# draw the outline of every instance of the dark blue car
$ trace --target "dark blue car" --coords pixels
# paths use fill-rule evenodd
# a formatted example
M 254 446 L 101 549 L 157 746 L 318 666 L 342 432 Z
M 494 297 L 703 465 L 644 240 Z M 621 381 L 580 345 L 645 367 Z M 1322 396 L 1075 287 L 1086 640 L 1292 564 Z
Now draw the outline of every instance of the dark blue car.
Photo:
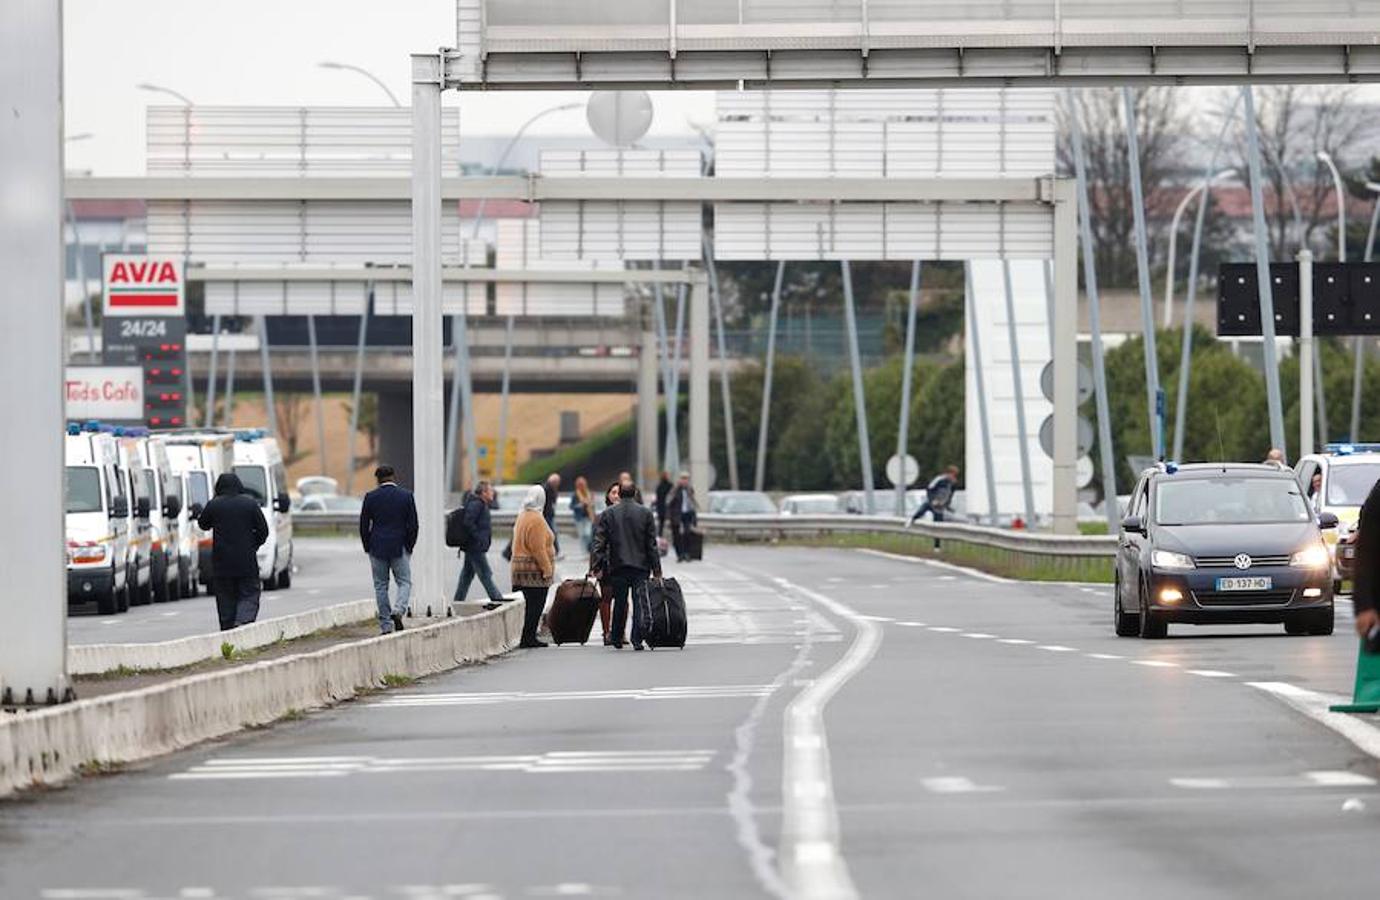
M 1146 470 L 1134 489 L 1119 539 L 1114 605 L 1116 635 L 1164 638 L 1169 624 L 1282 623 L 1289 634 L 1331 634 L 1334 624 L 1332 563 L 1320 530 L 1337 526 L 1334 514 L 1316 512 L 1306 501 L 1294 473 L 1276 466 L 1244 464 L 1199 464 Z

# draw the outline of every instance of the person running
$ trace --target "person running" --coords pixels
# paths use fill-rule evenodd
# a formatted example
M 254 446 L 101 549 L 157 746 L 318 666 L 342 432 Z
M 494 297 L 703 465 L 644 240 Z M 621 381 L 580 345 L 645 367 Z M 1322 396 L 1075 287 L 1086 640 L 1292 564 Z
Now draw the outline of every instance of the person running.
M 590 553 L 592 545 L 593 520 L 594 516 L 592 495 L 589 489 L 587 479 L 583 476 L 577 476 L 570 505 L 577 533 L 583 549 L 586 554 Z
M 480 481 L 472 492 L 465 496 L 461 513 L 466 539 L 465 545 L 458 550 L 463 562 L 453 601 L 464 603 L 473 580 L 477 576 L 491 604 L 503 602 L 504 598 L 494 582 L 492 570 L 487 557 L 492 541 L 491 509 L 494 498 L 494 491 L 489 481 Z
M 623 646 L 630 594 L 634 605 L 631 637 L 634 650 L 643 650 L 644 615 L 638 604 L 644 602 L 648 577 L 661 578 L 660 556 L 657 549 L 655 519 L 650 510 L 636 501 L 636 485 L 621 482 L 618 487 L 619 503 L 601 514 L 595 533 L 595 555 L 600 561 L 600 577 L 610 577 L 613 591 L 613 607 L 610 645 L 619 650 Z
M 370 561 L 381 633 L 387 634 L 404 629 L 403 617 L 408 612 L 411 589 L 410 558 L 418 538 L 419 527 L 415 499 L 412 493 L 397 485 L 393 466 L 382 464 L 374 472 L 379 486 L 365 495 L 359 518 L 359 533 L 365 551 Z M 389 604 L 390 574 L 397 585 L 396 601 Z
M 514 526 L 510 575 L 512 587 L 523 592 L 525 603 L 524 621 L 519 648 L 540 648 L 548 645 L 537 639 L 537 632 L 549 589 L 554 580 L 556 556 L 553 530 L 546 523 L 543 512 L 547 499 L 547 487 L 538 484 L 529 489 Z
M 910 524 L 917 522 L 927 512 L 931 513 L 934 523 L 943 522 L 946 514 L 950 509 L 954 492 L 957 487 L 960 470 L 956 465 L 949 465 L 945 470 L 934 477 L 927 486 L 925 500 L 911 517 Z

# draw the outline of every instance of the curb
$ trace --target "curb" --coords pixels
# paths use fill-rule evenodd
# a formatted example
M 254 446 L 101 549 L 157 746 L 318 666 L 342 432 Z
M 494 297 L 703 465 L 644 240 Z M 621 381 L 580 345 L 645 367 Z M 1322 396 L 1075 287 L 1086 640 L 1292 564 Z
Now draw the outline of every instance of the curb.
M 188 677 L 131 692 L 103 696 L 37 711 L 0 716 L 0 798 L 27 787 L 60 783 L 90 763 L 126 763 L 146 759 L 281 718 L 291 710 L 318 709 L 355 696 L 362 689 L 381 684 L 385 675 L 421 676 L 438 673 L 504 653 L 517 643 L 523 616 L 523 602 L 516 601 L 487 612 L 311 652 Z

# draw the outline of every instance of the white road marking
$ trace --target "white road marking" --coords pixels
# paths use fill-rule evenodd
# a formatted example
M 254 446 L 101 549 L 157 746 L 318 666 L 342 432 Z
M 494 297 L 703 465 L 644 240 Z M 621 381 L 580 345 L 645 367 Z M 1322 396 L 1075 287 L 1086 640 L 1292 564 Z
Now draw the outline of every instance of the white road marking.
M 1339 786 L 1372 786 L 1376 785 L 1376 780 L 1370 777 L 1349 771 L 1312 771 L 1303 773 L 1305 778 L 1320 786 L 1332 787 Z
M 1217 778 L 1171 778 L 1169 783 L 1173 786 L 1184 789 L 1203 789 L 1212 790 L 1229 788 L 1230 784 L 1227 779 Z
M 98 888 L 88 889 L 46 889 L 41 892 L 41 896 L 47 900 L 125 900 L 125 898 L 140 898 L 144 896 L 144 891 L 136 889 Z
M 935 777 L 922 779 L 923 785 L 929 792 L 943 794 L 974 793 L 984 793 L 999 792 L 1005 789 L 999 786 L 987 785 L 979 785 L 965 777 L 953 776 Z
M 1131 660 L 1133 664 L 1151 667 L 1165 668 L 1178 667 L 1177 663 L 1162 660 L 1148 659 Z
M 894 621 L 894 619 L 887 617 L 868 615 L 859 615 L 858 618 L 864 620 L 878 622 L 889 623 Z
M 1101 660 L 1120 660 L 1126 658 L 1123 656 L 1114 654 L 1100 653 L 1090 653 L 1085 654 L 1087 657 Z
M 961 634 L 962 637 L 973 639 L 992 639 L 996 637 L 996 635 L 978 632 L 966 632 Z
M 492 705 L 519 702 L 559 702 L 617 700 L 680 700 L 754 698 L 771 693 L 773 685 L 761 685 L 677 686 L 642 689 L 535 692 L 454 693 L 402 694 L 387 696 L 365 705 L 370 708 L 387 708 Z
M 837 691 L 870 662 L 881 644 L 883 633 L 877 623 L 863 617 L 847 606 L 827 596 L 778 578 L 777 582 L 789 592 L 805 596 L 834 615 L 848 620 L 856 626 L 856 636 L 840 660 L 791 702 L 785 712 L 785 750 L 782 775 L 783 799 L 780 858 L 785 884 L 792 898 L 809 899 L 851 900 L 859 896 L 840 851 L 840 826 L 832 788 L 824 710 Z M 821 795 L 804 798 L 794 793 L 793 786 L 814 782 L 824 786 Z M 800 747 L 797 738 L 817 736 L 817 747 Z
M 913 621 L 901 621 L 894 623 L 900 626 L 909 627 L 925 627 L 925 623 Z
M 857 552 L 885 558 L 934 567 L 994 583 L 1007 584 L 1017 583 L 1016 581 L 987 573 L 982 571 L 937 560 L 903 555 L 867 548 L 859 548 Z
M 935 632 L 946 633 L 957 633 L 962 630 L 958 628 L 945 626 L 928 626 L 928 629 Z
M 1375 787 L 1376 779 L 1355 772 L 1330 770 L 1326 771 L 1309 771 L 1296 775 L 1270 776 L 1247 776 L 1231 778 L 1203 777 L 1170 778 L 1170 784 L 1177 788 L 1195 790 L 1242 789 L 1246 790 L 1277 789 L 1335 788 Z
M 1038 649 L 1054 652 L 1076 652 L 1076 648 L 1060 645 L 1039 645 Z
M 508 771 L 532 774 L 587 772 L 627 773 L 634 772 L 695 771 L 705 768 L 715 756 L 714 750 L 635 750 L 631 751 L 554 751 L 536 755 L 479 756 L 399 758 L 349 757 L 333 761 L 273 759 L 243 757 L 214 759 L 168 776 L 169 780 L 228 780 L 337 777 L 364 775 L 476 771 Z
M 1332 704 L 1348 702 L 1349 698 L 1338 695 L 1330 695 L 1305 689 L 1292 684 L 1281 682 L 1247 682 L 1250 686 L 1274 695 L 1296 710 L 1343 736 L 1364 752 L 1373 757 L 1380 758 L 1380 729 L 1357 717 L 1343 713 L 1333 713 L 1328 709 Z
M 998 643 L 1010 645 L 1030 645 L 1034 643 L 1034 641 L 1026 639 L 1008 638 L 1002 638 L 997 641 Z
M 159 614 L 164 617 L 175 617 L 179 615 L 179 612 L 175 611 L 166 611 Z
M 107 619 L 103 620 L 100 620 L 100 624 L 105 625 L 114 625 L 119 624 L 120 620 L 116 619 Z
M 1238 677 L 1233 673 L 1217 670 L 1195 669 L 1187 670 L 1189 674 L 1211 678 L 1233 678 Z

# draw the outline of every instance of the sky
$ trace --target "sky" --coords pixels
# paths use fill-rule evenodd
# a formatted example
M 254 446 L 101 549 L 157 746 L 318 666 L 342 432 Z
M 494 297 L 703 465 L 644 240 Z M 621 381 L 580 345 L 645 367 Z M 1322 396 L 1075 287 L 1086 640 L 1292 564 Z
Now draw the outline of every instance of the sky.
M 406 106 L 409 92 L 409 54 L 454 44 L 455 0 L 229 0 L 65 0 L 65 116 L 67 135 L 91 135 L 67 145 L 67 168 L 103 176 L 144 174 L 144 108 L 178 102 L 137 88 L 137 83 L 171 87 L 200 105 L 384 105 L 391 103 L 379 87 L 358 73 L 320 69 L 318 63 L 329 59 L 372 70 Z M 461 106 L 461 134 L 510 134 L 538 110 L 586 98 L 587 93 L 503 92 L 458 94 L 447 91 L 444 103 Z M 653 95 L 655 111 L 651 135 L 691 134 L 690 120 L 708 126 L 713 120 L 713 94 L 708 92 L 666 92 Z M 527 134 L 587 135 L 583 109 L 544 116 Z

